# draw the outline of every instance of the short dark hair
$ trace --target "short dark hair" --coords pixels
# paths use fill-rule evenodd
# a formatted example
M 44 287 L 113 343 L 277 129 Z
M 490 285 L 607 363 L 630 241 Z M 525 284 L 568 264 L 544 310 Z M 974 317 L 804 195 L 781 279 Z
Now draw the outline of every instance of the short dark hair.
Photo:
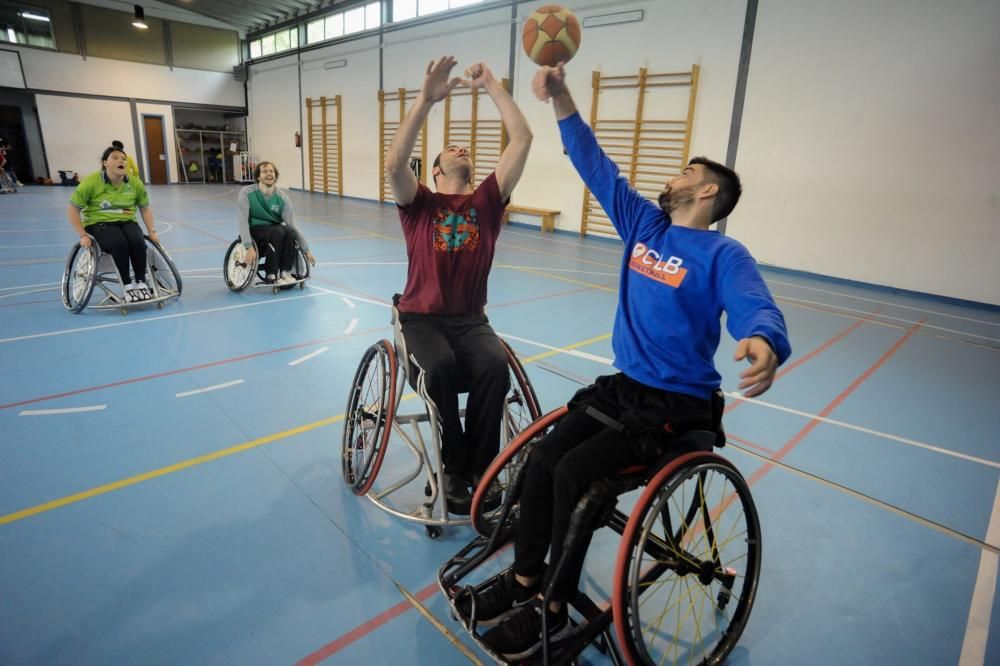
M 103 152 L 100 160 L 103 166 L 103 162 L 108 159 L 111 153 L 116 152 L 120 152 L 123 154 L 127 155 L 123 149 L 116 147 L 113 145 L 105 149 Z
M 716 222 L 728 216 L 734 208 L 739 200 L 742 192 L 741 182 L 735 171 L 726 166 L 704 157 L 691 158 L 688 165 L 700 164 L 704 167 L 709 181 L 715 183 L 719 188 L 714 200 L 712 212 L 712 221 Z
M 275 172 L 275 179 L 277 180 L 280 175 L 277 166 L 273 163 L 269 161 L 262 161 L 255 166 L 254 171 L 254 180 L 259 182 L 260 176 L 260 170 L 262 166 L 267 165 L 272 166 Z
M 112 147 L 123 151 L 124 147 L 124 144 L 119 140 L 114 140 L 110 143 Z

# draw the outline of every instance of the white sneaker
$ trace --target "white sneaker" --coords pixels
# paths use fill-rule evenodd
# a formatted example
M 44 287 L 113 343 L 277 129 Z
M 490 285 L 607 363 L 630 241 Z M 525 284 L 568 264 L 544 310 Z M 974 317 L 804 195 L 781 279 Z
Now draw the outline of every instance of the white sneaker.
M 143 301 L 151 299 L 152 295 L 150 290 L 146 284 L 142 281 L 140 281 L 135 283 L 135 290 L 138 294 L 138 299 Z
M 124 286 L 124 295 L 126 302 L 132 303 L 137 302 L 139 298 L 136 291 L 136 287 L 133 283 L 129 283 Z
M 278 284 L 285 285 L 293 284 L 296 282 L 295 278 L 286 272 L 283 272 L 278 279 Z
M 267 274 L 265 278 L 265 282 L 268 284 L 273 284 L 277 282 L 277 277 L 273 274 Z

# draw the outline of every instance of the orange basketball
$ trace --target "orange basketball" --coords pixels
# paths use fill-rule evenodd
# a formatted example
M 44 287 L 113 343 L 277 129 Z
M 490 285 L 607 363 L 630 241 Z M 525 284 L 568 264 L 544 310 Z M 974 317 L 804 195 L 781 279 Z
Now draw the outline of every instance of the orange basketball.
M 531 14 L 524 23 L 522 34 L 523 48 L 531 60 L 540 65 L 554 66 L 560 62 L 567 62 L 574 56 L 581 42 L 581 29 L 579 21 L 571 11 L 559 5 L 544 5 Z

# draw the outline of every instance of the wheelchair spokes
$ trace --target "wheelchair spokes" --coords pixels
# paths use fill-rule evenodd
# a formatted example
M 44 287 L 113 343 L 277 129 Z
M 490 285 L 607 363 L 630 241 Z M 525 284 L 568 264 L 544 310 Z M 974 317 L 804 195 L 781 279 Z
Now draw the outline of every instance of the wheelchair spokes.
M 731 465 L 719 458 L 710 462 L 700 462 L 681 470 L 668 485 L 635 508 L 642 516 L 637 540 L 632 544 L 626 575 L 629 591 L 623 621 L 638 659 L 644 663 L 715 664 L 732 649 L 744 629 L 755 592 L 760 559 L 759 526 L 746 483 Z M 737 604 L 729 606 L 735 596 Z
M 353 492 L 360 495 L 368 491 L 381 464 L 390 432 L 389 422 L 393 417 L 395 406 L 396 382 L 396 366 L 395 355 L 387 341 L 383 340 L 368 348 L 358 368 L 348 401 L 342 447 L 342 462 L 344 479 Z

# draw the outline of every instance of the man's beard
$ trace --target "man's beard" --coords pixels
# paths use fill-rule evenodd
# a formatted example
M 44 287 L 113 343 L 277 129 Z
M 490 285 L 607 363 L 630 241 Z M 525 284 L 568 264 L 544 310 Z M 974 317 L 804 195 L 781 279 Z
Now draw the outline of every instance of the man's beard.
M 690 205 L 694 203 L 694 188 L 685 188 L 674 190 L 668 185 L 659 195 L 658 202 L 661 209 L 665 214 L 669 215 L 679 208 Z
M 450 176 L 455 177 L 462 182 L 467 182 L 471 183 L 472 179 L 474 166 L 471 161 L 461 160 L 456 160 L 456 162 L 449 166 L 449 171 L 446 173 L 444 169 L 440 167 L 442 176 Z

